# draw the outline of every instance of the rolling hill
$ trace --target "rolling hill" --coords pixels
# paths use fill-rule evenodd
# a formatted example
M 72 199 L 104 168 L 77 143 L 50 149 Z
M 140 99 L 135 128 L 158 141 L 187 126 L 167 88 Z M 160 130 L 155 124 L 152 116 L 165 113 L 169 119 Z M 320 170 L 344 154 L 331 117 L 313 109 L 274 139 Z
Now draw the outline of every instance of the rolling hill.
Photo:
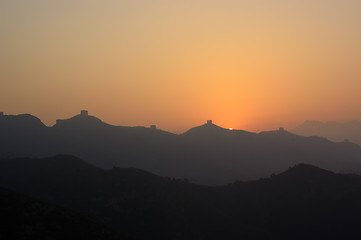
M 336 172 L 360 172 L 361 166 L 361 148 L 357 145 L 350 142 L 332 142 L 322 137 L 306 137 L 293 134 L 282 129 L 274 131 L 255 133 L 239 130 L 228 130 L 211 123 L 206 124 L 193 128 L 186 132 L 178 135 L 157 129 L 142 127 L 131 127 L 113 126 L 105 123 L 93 116 L 79 114 L 72 118 L 58 121 L 53 127 L 46 127 L 39 119 L 30 115 L 4 116 L 0 117 L 0 157 L 44 157 L 59 154 L 66 154 L 78 156 L 96 166 L 109 169 L 115 166 L 129 168 L 139 168 L 163 176 L 182 178 L 187 178 L 194 182 L 211 185 L 225 184 L 237 180 L 250 180 L 268 176 L 272 173 L 282 172 L 290 166 L 303 162 L 311 164 Z
M 235 182 L 226 186 L 212 187 L 193 184 L 187 181 L 160 177 L 142 170 L 115 168 L 108 170 L 97 168 L 75 157 L 62 155 L 43 159 L 33 159 L 29 158 L 0 160 L 0 186 L 9 188 L 48 203 L 58 205 L 98 217 L 111 226 L 136 239 L 306 239 L 358 239 L 361 210 L 361 177 L 357 175 L 346 175 L 338 174 L 307 164 L 299 164 L 279 174 L 275 174 L 268 178 L 245 182 Z

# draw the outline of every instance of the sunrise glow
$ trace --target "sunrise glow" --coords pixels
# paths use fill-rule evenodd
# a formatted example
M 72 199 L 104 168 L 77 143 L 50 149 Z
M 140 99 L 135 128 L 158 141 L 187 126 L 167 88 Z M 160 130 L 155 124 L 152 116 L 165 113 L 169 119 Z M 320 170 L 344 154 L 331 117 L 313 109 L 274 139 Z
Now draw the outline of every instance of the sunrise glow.
M 160 128 L 175 132 L 182 132 L 210 117 L 221 126 L 231 125 L 236 128 L 256 131 L 274 129 L 280 126 L 291 128 L 307 119 L 347 121 L 361 118 L 361 101 L 359 92 L 361 88 L 361 1 L 331 1 L 327 0 L 309 1 L 264 0 L 260 1 L 160 1 L 85 1 L 33 1 L 21 0 L 17 1 L 1 1 L 0 6 L 0 30 L 2 34 L 0 48 L 1 77 L 0 98 L 0 110 L 10 114 L 31 113 L 39 117 L 48 125 L 54 124 L 56 119 L 70 117 L 85 108 L 105 121 L 115 125 L 145 126 L 156 123 Z

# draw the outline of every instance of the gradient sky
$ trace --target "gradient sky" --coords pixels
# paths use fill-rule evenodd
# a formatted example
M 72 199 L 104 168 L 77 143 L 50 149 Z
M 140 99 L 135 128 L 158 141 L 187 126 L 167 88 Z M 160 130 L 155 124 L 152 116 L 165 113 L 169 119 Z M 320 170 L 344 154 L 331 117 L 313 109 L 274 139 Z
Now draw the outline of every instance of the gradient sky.
M 59 118 L 67 118 L 77 114 L 80 109 L 86 109 L 106 122 L 118 125 L 143 125 L 156 124 L 167 131 L 180 132 L 211 119 L 218 125 L 255 131 L 275 129 L 281 126 L 291 128 L 305 120 L 338 121 L 361 120 L 361 0 L 196 0 L 137 0 L 121 1 L 63 0 L 59 1 L 37 0 L 0 0 L 0 110 L 8 114 L 32 113 L 42 119 L 45 124 L 52 125 Z

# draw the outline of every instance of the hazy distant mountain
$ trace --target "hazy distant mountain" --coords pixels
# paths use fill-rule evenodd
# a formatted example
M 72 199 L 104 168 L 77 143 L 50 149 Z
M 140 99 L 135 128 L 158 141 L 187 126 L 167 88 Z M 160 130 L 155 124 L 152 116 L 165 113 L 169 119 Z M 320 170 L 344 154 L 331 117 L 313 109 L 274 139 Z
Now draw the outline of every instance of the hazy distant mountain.
M 152 128 L 112 126 L 84 112 L 72 118 L 60 120 L 52 127 L 47 127 L 35 117 L 29 115 L 7 116 L 0 116 L 0 156 L 7 157 L 44 157 L 59 154 L 68 154 L 78 156 L 99 167 L 110 168 L 114 166 L 140 168 L 162 176 L 181 178 L 187 178 L 194 182 L 208 184 L 223 184 L 238 180 L 254 179 L 267 176 L 275 172 L 280 172 L 295 164 L 304 162 L 337 172 L 361 172 L 361 148 L 357 145 L 350 142 L 335 143 L 319 137 L 304 137 L 293 134 L 282 129 L 274 131 L 255 133 L 239 130 L 229 130 L 210 123 L 193 128 L 183 134 L 178 135 Z
M 69 156 L 58 156 L 45 159 L 10 159 L 0 161 L 0 186 L 10 188 L 45 201 L 97 216 L 116 229 L 124 230 L 126 234 L 137 239 L 290 239 L 358 239 L 361 210 L 361 176 L 336 174 L 310 165 L 300 164 L 270 178 L 249 182 L 236 182 L 227 186 L 211 187 L 191 184 L 186 181 L 159 177 L 141 170 L 117 168 L 106 170 L 94 167 L 77 158 Z
M 333 122 L 305 121 L 304 123 L 298 126 L 291 131 L 295 133 L 306 136 L 321 136 L 330 139 L 330 140 L 338 142 L 346 140 L 357 143 L 357 144 L 361 145 L 361 122 L 357 121 L 347 122 L 343 123 Z
M 12 191 L 0 188 L 0 219 L 1 223 L 0 230 L 0 239 L 6 240 L 7 239 L 26 240 L 35 239 L 39 240 L 74 239 L 92 239 L 102 240 L 129 239 L 120 236 L 112 230 L 99 221 L 87 215 L 79 213 L 50 204 L 35 200 L 29 197 L 16 193 Z

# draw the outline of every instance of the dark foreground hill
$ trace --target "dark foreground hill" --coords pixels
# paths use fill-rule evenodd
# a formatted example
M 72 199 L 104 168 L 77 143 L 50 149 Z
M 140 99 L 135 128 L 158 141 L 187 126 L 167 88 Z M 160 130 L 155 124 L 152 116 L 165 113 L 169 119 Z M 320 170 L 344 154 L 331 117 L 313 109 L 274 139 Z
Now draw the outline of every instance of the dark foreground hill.
M 91 214 L 100 218 L 115 229 L 120 229 L 136 239 L 297 239 L 359 239 L 359 226 L 361 222 L 361 177 L 357 175 L 345 175 L 337 174 L 306 164 L 300 164 L 270 178 L 247 182 L 237 182 L 223 187 L 211 187 L 192 184 L 184 180 L 178 180 L 160 177 L 141 170 L 116 168 L 105 170 L 94 167 L 77 158 L 69 156 L 57 156 L 44 159 L 19 159 L 1 160 L 0 165 L 0 186 L 10 188 L 47 202 Z
M 337 143 L 318 137 L 305 137 L 296 135 L 281 129 L 276 131 L 253 133 L 240 130 L 228 130 L 211 123 L 205 124 L 191 129 L 185 133 L 179 135 L 152 128 L 112 126 L 103 122 L 97 118 L 83 113 L 72 118 L 58 121 L 53 127 L 46 127 L 39 119 L 30 115 L 0 116 L 0 156 L 7 157 L 44 157 L 59 154 L 65 154 L 76 155 L 96 166 L 110 169 L 114 166 L 129 168 L 139 168 L 159 175 L 180 178 L 187 178 L 194 182 L 211 185 L 224 184 L 237 180 L 249 180 L 267 176 L 272 173 L 284 171 L 290 166 L 303 162 L 321 167 L 325 169 L 337 172 L 361 172 L 361 148 L 357 145 L 350 142 L 341 142 Z
M 121 236 L 99 221 L 87 215 L 76 212 L 39 201 L 33 199 L 6 189 L 0 188 L 0 239 L 5 240 L 9 240 L 13 239 L 20 240 L 26 240 L 35 239 L 40 240 L 73 239 L 106 240 L 112 240 L 129 239 Z

